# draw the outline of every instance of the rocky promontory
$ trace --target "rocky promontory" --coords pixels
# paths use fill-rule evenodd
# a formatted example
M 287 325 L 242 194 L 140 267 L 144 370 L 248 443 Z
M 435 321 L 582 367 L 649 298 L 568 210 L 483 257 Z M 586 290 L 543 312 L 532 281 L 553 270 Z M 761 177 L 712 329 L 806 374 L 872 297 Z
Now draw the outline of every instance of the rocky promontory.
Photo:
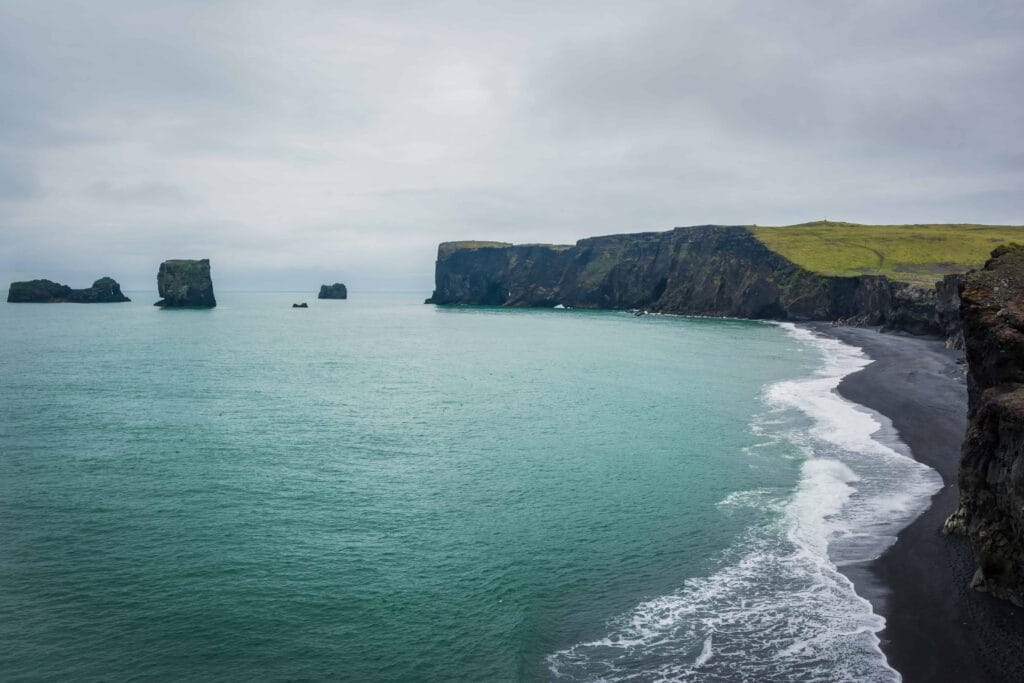
M 106 303 L 129 302 L 129 298 L 122 294 L 119 283 L 109 277 L 102 277 L 94 282 L 91 287 L 82 289 L 73 289 L 69 286 L 45 279 L 41 279 L 11 283 L 7 299 L 8 303 Z
M 331 285 L 325 284 L 321 286 L 318 296 L 318 299 L 347 299 L 347 289 L 345 285 L 341 283 L 335 283 Z
M 447 242 L 439 246 L 435 275 L 435 291 L 426 303 L 512 306 L 638 309 L 665 313 L 798 321 L 821 320 L 873 326 L 947 338 L 954 345 L 959 338 L 957 274 L 948 277 L 929 288 L 891 279 L 883 275 L 831 276 L 809 271 L 768 248 L 747 227 L 706 225 L 656 232 L 588 238 L 571 245 L 515 245 L 498 242 Z
M 195 260 L 176 259 L 164 261 L 160 266 L 158 274 L 158 291 L 162 299 L 153 305 L 162 307 L 212 308 L 216 306 L 211 276 L 209 259 Z
M 1024 607 L 1024 436 L 1024 247 L 1012 246 L 997 249 L 982 270 L 967 273 L 961 292 L 961 313 L 968 366 L 968 430 L 962 447 L 959 477 L 960 503 L 958 510 L 946 523 L 947 531 L 966 533 L 973 546 L 978 565 L 972 586 Z

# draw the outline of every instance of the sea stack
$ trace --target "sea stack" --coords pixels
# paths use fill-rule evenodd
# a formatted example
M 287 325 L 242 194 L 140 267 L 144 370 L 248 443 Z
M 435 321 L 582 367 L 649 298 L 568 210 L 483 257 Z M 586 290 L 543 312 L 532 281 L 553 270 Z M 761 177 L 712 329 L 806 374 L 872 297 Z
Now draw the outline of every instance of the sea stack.
M 335 283 L 332 285 L 322 285 L 317 299 L 347 299 L 347 289 L 345 285 L 341 283 Z
M 162 299 L 153 305 L 162 307 L 212 308 L 216 306 L 210 270 L 210 263 L 208 259 L 197 260 L 175 259 L 162 262 L 158 274 L 158 291 Z
M 83 289 L 73 289 L 69 286 L 45 279 L 17 282 L 12 282 L 10 286 L 7 301 L 13 303 L 114 303 L 131 301 L 121 291 L 119 283 L 109 277 L 102 277 L 94 282 L 91 287 Z
M 959 509 L 946 523 L 947 532 L 965 532 L 973 546 L 978 567 L 971 584 L 975 588 L 1024 607 L 1024 426 L 1024 247 L 1014 246 L 997 248 L 982 270 L 967 273 L 961 293 L 961 312 L 968 369 L 968 427 L 961 454 Z

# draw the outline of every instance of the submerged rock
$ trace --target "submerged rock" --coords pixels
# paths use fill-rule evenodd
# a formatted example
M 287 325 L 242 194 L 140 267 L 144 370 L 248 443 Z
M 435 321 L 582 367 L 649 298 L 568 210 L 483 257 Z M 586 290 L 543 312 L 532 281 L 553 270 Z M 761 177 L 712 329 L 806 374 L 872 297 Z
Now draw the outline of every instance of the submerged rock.
M 1024 247 L 1000 247 L 982 269 L 966 274 L 960 295 L 964 345 L 968 366 L 968 427 L 961 455 L 959 507 L 946 523 L 946 532 L 966 533 L 974 549 L 978 565 L 972 586 L 1024 607 L 1024 426 Z
M 160 266 L 158 274 L 158 291 L 162 299 L 153 305 L 164 307 L 182 307 L 211 308 L 216 306 L 210 270 L 210 263 L 208 259 L 196 260 L 165 260 Z
M 102 277 L 94 282 L 91 287 L 83 289 L 73 289 L 66 285 L 44 279 L 11 283 L 7 301 L 11 303 L 106 303 L 127 302 L 131 300 L 121 292 L 120 285 L 110 277 Z
M 322 285 L 318 295 L 318 299 L 347 299 L 347 289 L 345 285 L 341 283 L 335 283 L 332 285 Z

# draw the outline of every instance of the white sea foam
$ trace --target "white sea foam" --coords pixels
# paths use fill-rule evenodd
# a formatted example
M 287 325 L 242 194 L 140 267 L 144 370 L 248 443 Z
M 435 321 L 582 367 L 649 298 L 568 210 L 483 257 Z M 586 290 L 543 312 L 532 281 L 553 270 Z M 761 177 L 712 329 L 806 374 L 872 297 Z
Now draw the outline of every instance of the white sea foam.
M 553 677 L 564 680 L 719 680 L 894 681 L 900 678 L 879 650 L 877 634 L 885 624 L 837 567 L 873 558 L 892 542 L 896 532 L 924 510 L 931 496 L 942 484 L 936 472 L 906 456 L 906 450 L 894 440 L 895 432 L 885 418 L 843 399 L 835 390 L 842 378 L 870 363 L 859 349 L 784 323 L 789 335 L 824 355 L 824 364 L 813 376 L 769 385 L 763 397 L 767 413 L 755 418 L 750 431 L 775 443 L 786 439 L 806 455 L 796 491 L 785 497 L 766 489 L 734 492 L 718 504 L 723 508 L 754 507 L 779 511 L 775 523 L 751 528 L 720 571 L 708 577 L 688 580 L 678 592 L 649 601 L 610 622 L 608 636 L 559 651 L 548 658 Z
M 754 489 L 737 491 L 731 493 L 718 502 L 717 506 L 729 512 L 736 510 L 752 509 L 769 510 L 781 510 L 779 491 L 770 489 Z

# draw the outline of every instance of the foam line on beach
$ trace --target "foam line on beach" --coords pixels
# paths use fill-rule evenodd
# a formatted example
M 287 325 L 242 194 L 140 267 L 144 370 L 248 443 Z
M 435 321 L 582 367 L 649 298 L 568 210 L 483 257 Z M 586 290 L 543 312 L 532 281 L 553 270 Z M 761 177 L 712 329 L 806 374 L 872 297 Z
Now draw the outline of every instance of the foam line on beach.
M 767 385 L 763 393 L 764 414 L 754 417 L 751 432 L 787 441 L 805 456 L 796 489 L 774 497 L 768 489 L 734 493 L 719 506 L 754 505 L 776 512 L 771 524 L 753 527 L 713 575 L 687 580 L 678 592 L 647 601 L 610 622 L 607 636 L 575 645 L 548 657 L 551 674 L 563 680 L 711 679 L 734 678 L 804 680 L 900 680 L 879 648 L 878 634 L 886 623 L 838 569 L 844 564 L 871 560 L 891 544 L 897 532 L 922 512 L 941 483 L 938 473 L 910 458 L 885 418 L 839 396 L 836 389 L 843 378 L 871 363 L 861 349 L 790 324 L 780 326 L 807 350 L 821 355 L 822 363 L 812 375 Z

